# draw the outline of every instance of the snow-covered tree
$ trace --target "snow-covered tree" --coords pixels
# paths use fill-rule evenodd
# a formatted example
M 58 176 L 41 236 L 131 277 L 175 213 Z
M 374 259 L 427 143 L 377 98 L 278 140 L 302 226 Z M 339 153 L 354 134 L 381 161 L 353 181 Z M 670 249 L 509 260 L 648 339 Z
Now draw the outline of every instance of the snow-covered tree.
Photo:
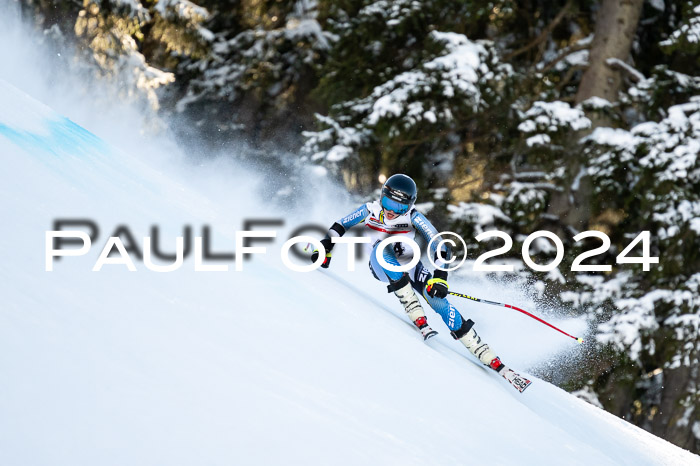
M 322 72 L 320 92 L 331 104 L 328 115 L 318 115 L 319 131 L 306 133 L 305 153 L 311 161 L 324 164 L 333 171 L 358 173 L 360 186 L 374 184 L 374 173 L 400 170 L 411 173 L 426 173 L 449 179 L 460 156 L 471 150 L 475 122 L 478 116 L 495 112 L 508 93 L 507 83 L 512 70 L 499 62 L 492 41 L 472 41 L 462 32 L 467 24 L 458 25 L 453 19 L 463 13 L 467 17 L 475 11 L 472 3 L 399 1 L 395 2 L 372 2 L 354 2 L 351 8 L 335 9 L 328 21 L 329 27 L 338 37 L 338 42 Z
M 189 77 L 177 101 L 177 111 L 201 124 L 200 116 L 206 116 L 206 126 L 210 128 L 210 137 L 219 140 L 235 136 L 244 137 L 257 144 L 264 140 L 280 143 L 305 122 L 299 111 L 300 106 L 304 106 L 314 80 L 315 70 L 324 60 L 334 40 L 334 36 L 323 30 L 318 20 L 319 10 L 315 1 L 299 0 L 294 2 L 266 2 L 243 4 L 238 24 L 233 27 L 228 23 L 222 30 L 216 30 L 211 51 L 205 58 L 188 60 L 181 65 L 180 73 Z
M 82 3 L 53 0 L 38 2 L 27 0 L 25 8 L 36 11 L 38 22 L 56 37 L 66 38 L 71 31 L 76 39 L 78 53 L 82 55 L 82 62 L 93 65 L 92 70 L 97 76 L 111 80 L 119 98 L 142 101 L 153 110 L 158 110 L 160 104 L 157 89 L 175 81 L 175 74 L 170 70 L 183 56 L 197 56 L 203 53 L 212 37 L 210 32 L 203 27 L 203 22 L 209 18 L 209 11 L 187 0 L 161 0 L 153 2 L 142 2 L 138 0 L 86 0 Z

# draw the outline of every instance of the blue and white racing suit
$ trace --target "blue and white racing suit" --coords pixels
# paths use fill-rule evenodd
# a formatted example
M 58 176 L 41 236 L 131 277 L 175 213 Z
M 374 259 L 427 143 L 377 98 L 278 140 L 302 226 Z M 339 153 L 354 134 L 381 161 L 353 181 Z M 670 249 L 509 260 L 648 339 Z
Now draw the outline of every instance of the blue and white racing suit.
M 364 204 L 354 211 L 336 222 L 328 232 L 328 237 L 341 236 L 349 229 L 359 225 L 365 227 L 362 235 L 371 239 L 370 243 L 364 245 L 370 256 L 369 266 L 374 277 L 383 282 L 393 282 L 402 278 L 403 272 L 391 271 L 381 266 L 377 259 L 377 247 L 380 242 L 391 235 L 403 235 L 412 238 L 418 233 L 428 242 L 439 233 L 428 219 L 414 208 L 408 212 L 392 220 L 386 218 L 378 200 Z M 426 269 L 420 260 L 414 267 L 407 271 L 412 286 L 442 318 L 451 331 L 457 330 L 462 326 L 463 318 L 454 306 L 445 298 L 430 297 L 425 291 L 426 283 L 431 277 L 431 273 Z M 414 254 L 409 245 L 401 242 L 396 242 L 384 248 L 383 257 L 387 263 L 398 266 L 410 263 Z M 434 241 L 429 252 L 434 258 L 434 263 L 441 268 L 445 264 L 437 255 L 437 241 Z M 441 253 L 444 258 L 449 259 L 450 250 L 446 249 Z

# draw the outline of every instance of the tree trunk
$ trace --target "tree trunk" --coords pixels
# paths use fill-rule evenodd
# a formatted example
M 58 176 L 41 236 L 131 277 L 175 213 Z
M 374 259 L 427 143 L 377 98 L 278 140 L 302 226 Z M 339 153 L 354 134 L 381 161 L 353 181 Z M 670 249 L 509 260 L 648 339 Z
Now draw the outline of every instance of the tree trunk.
M 589 62 L 589 66 L 582 77 L 576 97 L 577 103 L 595 96 L 599 97 L 615 103 L 621 85 L 622 77 L 620 71 L 612 68 L 605 63 L 608 58 L 616 58 L 624 62 L 628 59 L 632 43 L 634 39 L 644 0 L 603 0 L 596 18 L 594 37 L 591 47 Z
M 661 390 L 658 411 L 650 416 L 647 425 L 641 424 L 644 428 L 654 434 L 663 438 L 676 445 L 693 452 L 698 452 L 700 448 L 700 440 L 693 431 L 700 425 L 699 400 L 694 396 L 698 382 L 698 376 L 700 372 L 697 367 L 682 366 L 676 369 L 664 371 L 664 382 Z M 691 402 L 687 405 L 678 402 L 687 397 Z
M 590 48 L 589 65 L 581 79 L 575 101 L 579 103 L 591 97 L 599 97 L 612 102 L 617 101 L 623 77 L 619 66 L 610 66 L 605 61 L 614 58 L 624 62 L 628 59 L 640 17 L 644 0 L 601 0 L 595 23 L 594 38 Z M 586 229 L 590 220 L 592 188 L 588 176 L 580 173 L 580 162 L 573 158 L 568 165 L 568 187 L 562 192 L 553 194 L 548 211 L 548 213 L 559 216 L 564 223 L 578 230 Z M 611 122 L 606 120 L 604 116 L 595 114 L 587 116 L 593 121 L 593 127 L 602 126 L 609 126 Z

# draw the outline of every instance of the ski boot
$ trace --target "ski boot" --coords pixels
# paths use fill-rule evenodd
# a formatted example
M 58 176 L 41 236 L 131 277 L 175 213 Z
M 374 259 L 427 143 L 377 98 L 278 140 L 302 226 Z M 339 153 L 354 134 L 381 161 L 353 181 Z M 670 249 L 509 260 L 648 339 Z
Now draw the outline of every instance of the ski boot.
M 473 328 L 474 322 L 470 319 L 463 322 L 462 327 L 452 332 L 453 337 L 459 341 L 484 364 L 491 368 L 504 378 L 520 392 L 523 392 L 531 383 L 531 381 L 517 373 L 503 364 L 500 359 L 478 335 Z
M 492 351 L 487 343 L 483 342 L 476 332 L 473 328 L 474 322 L 470 319 L 462 322 L 462 325 L 459 329 L 452 331 L 452 337 L 459 341 L 475 356 L 485 365 L 489 365 L 497 358 L 496 354 Z
M 427 324 L 427 319 L 418 299 L 412 287 L 407 274 L 404 274 L 400 280 L 392 282 L 388 287 L 388 290 L 396 295 L 399 299 L 410 319 L 422 334 L 425 341 L 439 333 L 435 331 Z
M 416 319 L 413 323 L 417 326 L 423 337 L 424 341 L 438 334 L 438 332 L 434 330 L 427 324 L 427 320 L 425 316 L 423 316 Z

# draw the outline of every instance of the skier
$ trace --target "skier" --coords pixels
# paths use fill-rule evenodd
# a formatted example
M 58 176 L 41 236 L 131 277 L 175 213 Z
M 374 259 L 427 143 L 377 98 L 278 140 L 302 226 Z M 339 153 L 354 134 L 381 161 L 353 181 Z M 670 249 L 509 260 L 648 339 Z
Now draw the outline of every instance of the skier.
M 388 292 L 393 292 L 398 298 L 411 320 L 426 340 L 437 334 L 428 324 L 426 316 L 415 292 L 419 293 L 442 318 L 454 338 L 459 341 L 484 364 L 504 376 L 522 392 L 530 382 L 522 377 L 521 388 L 508 377 L 516 374 L 505 366 L 491 348 L 479 336 L 473 327 L 475 323 L 470 319 L 464 319 L 457 309 L 446 299 L 449 287 L 447 282 L 448 272 L 443 268 L 452 255 L 449 247 L 445 247 L 439 256 L 435 240 L 428 252 L 434 258 L 433 262 L 437 267 L 432 275 L 420 261 L 407 272 L 395 272 L 382 267 L 377 259 L 377 245 L 390 235 L 413 235 L 417 230 L 428 243 L 438 232 L 426 217 L 414 208 L 417 195 L 416 183 L 408 176 L 403 174 L 395 174 L 385 181 L 379 200 L 367 203 L 333 224 L 321 242 L 327 252 L 321 267 L 328 268 L 331 260 L 333 245 L 331 237 L 341 237 L 352 227 L 363 224 L 371 241 L 368 246 L 370 250 L 370 270 L 376 279 L 388 283 Z M 414 252 L 399 241 L 383 249 L 383 257 L 387 263 L 397 266 L 409 264 Z M 311 257 L 312 262 L 316 262 L 320 252 L 315 248 Z

